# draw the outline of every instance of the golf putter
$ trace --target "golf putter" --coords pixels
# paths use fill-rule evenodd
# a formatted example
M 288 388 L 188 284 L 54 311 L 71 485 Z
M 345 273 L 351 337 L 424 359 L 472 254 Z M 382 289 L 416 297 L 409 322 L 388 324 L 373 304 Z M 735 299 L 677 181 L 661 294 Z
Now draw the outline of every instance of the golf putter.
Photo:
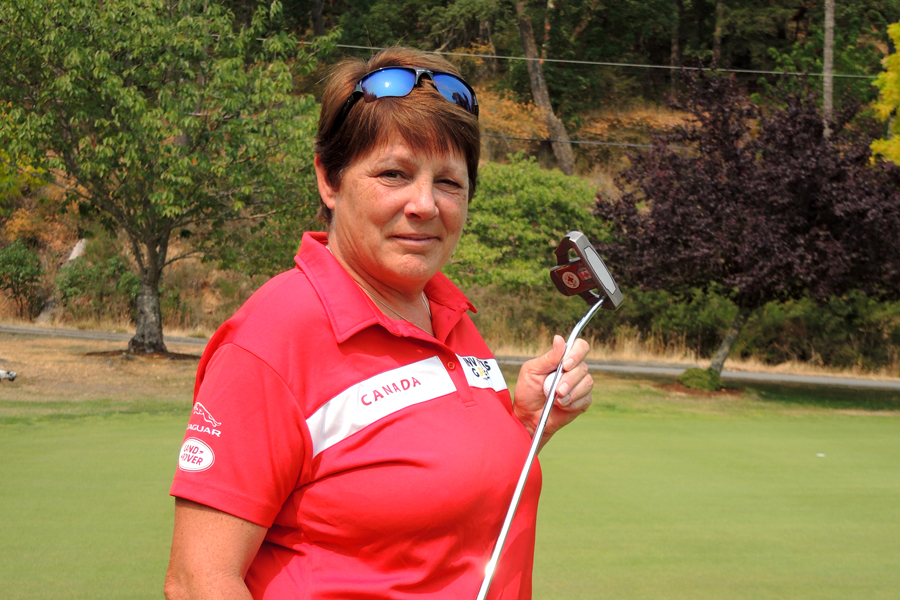
M 562 240 L 555 251 L 558 264 L 550 270 L 551 278 L 559 291 L 567 296 L 579 295 L 591 305 L 584 317 L 575 325 L 566 343 L 563 357 L 555 372 L 525 464 L 521 472 L 501 530 L 489 561 L 485 569 L 485 575 L 476 600 L 484 600 L 489 590 L 494 573 L 532 465 L 544 430 L 555 400 L 556 391 L 563 371 L 563 362 L 580 333 L 601 307 L 608 310 L 616 310 L 623 301 L 623 295 L 597 252 L 585 235 L 577 231 L 570 231 Z

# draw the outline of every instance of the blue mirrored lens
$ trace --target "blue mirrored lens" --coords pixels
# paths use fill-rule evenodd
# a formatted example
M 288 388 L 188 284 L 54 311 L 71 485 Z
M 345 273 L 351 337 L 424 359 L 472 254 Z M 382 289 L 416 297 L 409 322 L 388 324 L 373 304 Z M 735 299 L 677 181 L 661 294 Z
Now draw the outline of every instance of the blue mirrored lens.
M 465 84 L 456 77 L 448 74 L 435 74 L 433 78 L 434 83 L 439 92 L 446 98 L 468 111 L 474 113 L 475 100 L 472 93 Z
M 360 83 L 364 93 L 365 102 L 370 102 L 378 98 L 391 97 L 401 97 L 410 93 L 414 87 L 416 78 L 415 73 L 404 69 L 386 69 L 372 74 Z

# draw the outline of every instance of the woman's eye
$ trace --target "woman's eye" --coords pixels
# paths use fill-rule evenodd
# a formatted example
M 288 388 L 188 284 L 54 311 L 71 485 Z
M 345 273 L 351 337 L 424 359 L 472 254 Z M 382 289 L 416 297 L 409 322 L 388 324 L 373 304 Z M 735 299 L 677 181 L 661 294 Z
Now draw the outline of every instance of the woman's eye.
M 402 173 L 398 171 L 394 171 L 390 170 L 382 173 L 381 176 L 385 178 L 392 179 L 396 179 L 402 177 Z

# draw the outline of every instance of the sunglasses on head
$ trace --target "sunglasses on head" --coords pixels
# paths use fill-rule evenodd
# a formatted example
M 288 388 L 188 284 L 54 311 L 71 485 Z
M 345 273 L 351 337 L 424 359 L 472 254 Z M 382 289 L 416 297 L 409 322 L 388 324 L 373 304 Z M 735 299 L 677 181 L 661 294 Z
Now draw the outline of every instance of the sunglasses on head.
M 448 100 L 456 104 L 477 117 L 479 110 L 474 90 L 462 79 L 452 74 L 423 68 L 394 66 L 382 68 L 371 72 L 360 79 L 335 120 L 330 133 L 335 133 L 343 123 L 354 104 L 361 98 L 367 103 L 381 98 L 407 96 L 419 83 L 424 75 L 430 79 L 439 93 Z

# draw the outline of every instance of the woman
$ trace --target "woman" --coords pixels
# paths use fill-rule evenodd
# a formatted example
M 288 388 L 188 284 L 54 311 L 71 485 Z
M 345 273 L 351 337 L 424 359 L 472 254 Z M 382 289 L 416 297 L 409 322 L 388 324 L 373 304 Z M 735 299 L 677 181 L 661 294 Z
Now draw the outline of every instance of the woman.
M 194 406 L 171 494 L 176 496 L 175 529 L 166 589 L 167 598 L 475 598 L 542 407 L 544 382 L 562 357 L 563 340 L 557 335 L 552 351 L 523 365 L 512 402 L 498 366 L 465 312 L 474 308 L 440 272 L 458 243 L 475 188 L 480 145 L 475 94 L 449 63 L 432 55 L 395 47 L 367 61 L 342 63 L 330 77 L 322 103 L 315 166 L 327 234 L 305 233 L 296 260 L 297 268 L 268 281 L 212 338 L 199 365 Z M 540 470 L 535 463 L 492 584 L 491 598 L 529 598 Z M 588 345 L 580 340 L 567 359 L 557 401 L 542 442 L 589 407 L 592 382 L 583 361 Z

